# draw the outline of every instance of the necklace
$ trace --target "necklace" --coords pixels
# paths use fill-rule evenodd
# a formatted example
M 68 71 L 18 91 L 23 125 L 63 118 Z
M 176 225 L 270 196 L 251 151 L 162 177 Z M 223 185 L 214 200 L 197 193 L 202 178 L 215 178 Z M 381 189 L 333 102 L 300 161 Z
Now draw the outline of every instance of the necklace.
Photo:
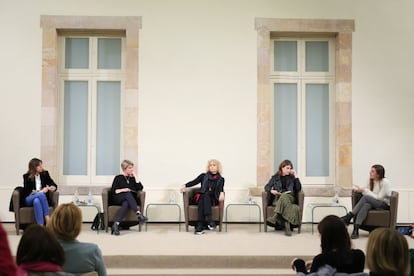
M 128 177 L 124 175 L 124 176 L 126 180 L 127 184 L 129 184 L 130 177 L 128 175 Z

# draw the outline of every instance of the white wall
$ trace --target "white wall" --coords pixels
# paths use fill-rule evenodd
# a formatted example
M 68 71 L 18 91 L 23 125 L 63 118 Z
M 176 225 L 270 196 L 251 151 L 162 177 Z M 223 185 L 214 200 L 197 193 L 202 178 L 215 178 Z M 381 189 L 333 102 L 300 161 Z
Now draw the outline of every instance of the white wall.
M 0 216 L 3 220 L 13 220 L 12 214 L 7 212 L 8 203 L 12 188 L 21 183 L 21 176 L 29 159 L 40 154 L 41 40 L 40 15 L 117 15 L 142 16 L 143 25 L 140 35 L 139 156 L 138 171 L 148 193 L 147 201 L 168 200 L 164 189 L 172 189 L 196 176 L 203 170 L 207 159 L 218 157 L 224 164 L 228 201 L 239 201 L 244 199 L 248 187 L 256 185 L 256 33 L 254 26 L 254 17 L 355 19 L 356 31 L 353 35 L 353 131 L 354 183 L 364 182 L 371 164 L 382 163 L 397 190 L 412 190 L 408 175 L 414 160 L 414 150 L 411 146 L 414 136 L 414 129 L 412 125 L 414 97 L 410 81 L 413 75 L 414 20 L 410 13 L 414 7 L 414 2 L 409 0 L 393 1 L 382 0 L 350 1 L 319 0 L 191 1 L 148 0 L 136 1 L 82 1 L 78 0 L 64 1 L 45 0 L 33 1 L 0 0 L 0 25 L 2 29 L 2 42 L 0 46 L 0 87 L 2 103 L 0 121 L 1 151 Z M 400 206 L 400 217 L 404 220 L 414 220 L 414 214 L 408 212 L 408 201 L 414 198 L 413 192 L 404 194 Z

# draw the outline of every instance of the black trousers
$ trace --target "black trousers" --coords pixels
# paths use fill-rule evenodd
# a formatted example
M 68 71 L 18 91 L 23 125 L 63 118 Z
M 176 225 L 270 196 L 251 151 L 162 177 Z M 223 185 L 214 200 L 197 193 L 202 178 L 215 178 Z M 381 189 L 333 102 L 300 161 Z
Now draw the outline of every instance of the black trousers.
M 131 192 L 121 192 L 123 193 L 115 194 L 113 197 L 113 202 L 118 205 L 121 205 L 121 208 L 116 217 L 116 222 L 121 222 L 126 215 L 129 209 L 133 210 L 135 213 L 139 211 L 139 208 L 135 199 L 135 194 Z
M 217 201 L 214 194 L 212 193 L 205 193 L 200 195 L 200 198 L 198 204 L 198 224 L 203 224 L 207 216 L 207 222 L 211 222 L 212 218 L 212 206 L 213 204 L 217 205 Z

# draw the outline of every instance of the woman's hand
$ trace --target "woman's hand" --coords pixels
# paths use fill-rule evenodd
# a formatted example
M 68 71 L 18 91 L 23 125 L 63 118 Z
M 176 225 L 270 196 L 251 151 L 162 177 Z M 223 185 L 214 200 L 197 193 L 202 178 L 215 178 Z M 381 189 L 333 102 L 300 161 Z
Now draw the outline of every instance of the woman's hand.
M 131 192 L 131 189 L 127 188 L 124 188 L 120 189 L 116 189 L 115 192 L 117 194 L 125 192 Z
M 219 200 L 220 202 L 224 202 L 225 197 L 224 192 L 221 192 L 219 196 Z
M 53 192 L 56 191 L 56 187 L 54 186 L 46 186 L 48 190 Z
M 136 171 L 132 171 L 132 175 L 135 179 L 136 183 L 139 183 L 140 181 L 138 177 L 135 172 Z
M 180 192 L 183 193 L 186 191 L 186 187 L 184 184 L 180 186 Z
M 48 187 L 44 187 L 44 188 L 40 190 L 41 192 L 46 193 L 49 191 Z
M 271 192 L 270 190 L 271 194 L 276 195 L 281 195 L 281 193 L 276 190 L 271 190 Z
M 290 172 L 290 174 L 294 176 L 296 178 L 297 178 L 297 174 L 295 170 L 293 168 Z

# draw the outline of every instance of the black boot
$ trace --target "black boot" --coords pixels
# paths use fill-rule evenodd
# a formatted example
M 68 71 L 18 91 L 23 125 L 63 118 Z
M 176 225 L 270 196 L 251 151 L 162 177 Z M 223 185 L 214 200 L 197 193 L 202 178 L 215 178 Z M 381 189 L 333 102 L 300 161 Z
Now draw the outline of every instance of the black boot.
M 353 216 L 352 212 L 349 212 L 349 213 L 342 217 L 341 218 L 343 222 L 347 225 L 349 225 L 351 220 L 352 219 L 354 215 Z
M 201 222 L 197 222 L 197 224 L 195 228 L 195 233 L 193 234 L 200 235 L 204 234 L 204 224 Z
M 148 218 L 143 215 L 142 214 L 141 212 L 137 212 L 136 215 L 140 225 L 144 224 L 148 219 Z
M 120 235 L 119 228 L 119 222 L 114 222 L 111 229 L 111 235 L 113 235 L 113 234 L 117 236 Z
M 359 229 L 360 225 L 356 224 L 354 224 L 354 229 L 351 236 L 351 239 L 358 239 L 359 237 Z

